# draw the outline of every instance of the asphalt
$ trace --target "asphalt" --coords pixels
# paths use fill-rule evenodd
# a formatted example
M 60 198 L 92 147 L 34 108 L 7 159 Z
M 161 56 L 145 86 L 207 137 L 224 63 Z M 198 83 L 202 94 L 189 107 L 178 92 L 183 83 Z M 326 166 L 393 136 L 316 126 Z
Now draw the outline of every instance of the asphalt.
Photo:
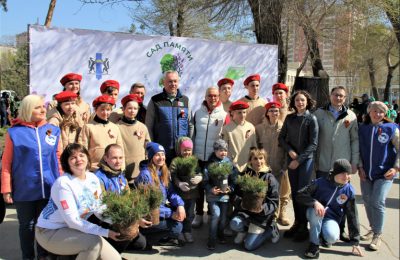
M 308 245 L 308 242 L 296 243 L 282 237 L 278 243 L 274 244 L 268 241 L 263 246 L 257 250 L 249 253 L 239 246 L 233 244 L 233 237 L 228 239 L 228 243 L 223 245 L 218 244 L 215 251 L 209 251 L 206 246 L 208 233 L 208 227 L 205 223 L 200 229 L 195 229 L 193 233 L 195 241 L 193 244 L 187 244 L 183 247 L 154 247 L 153 251 L 144 253 L 133 252 L 127 252 L 122 255 L 127 259 L 138 259 L 142 260 L 149 259 L 190 259 L 205 258 L 215 260 L 239 259 L 244 260 L 268 258 L 281 259 L 302 259 L 304 251 Z M 361 241 L 361 246 L 364 253 L 363 259 L 399 259 L 400 254 L 399 249 L 399 208 L 400 204 L 399 199 L 399 179 L 396 178 L 386 201 L 386 216 L 383 234 L 383 241 L 378 251 L 368 251 L 368 242 Z M 19 247 L 18 226 L 16 211 L 12 206 L 8 206 L 5 220 L 0 226 L 0 259 L 12 260 L 21 258 Z M 330 248 L 321 248 L 320 259 L 339 259 L 344 256 L 347 259 L 360 259 L 359 255 L 354 257 L 351 253 L 352 248 L 349 244 L 339 241 Z M 359 180 L 358 176 L 354 176 L 351 182 L 355 186 L 357 194 L 357 204 L 360 220 L 361 230 L 361 234 L 366 233 L 368 226 L 365 210 L 360 193 Z M 281 236 L 289 227 L 280 227 Z M 292 209 L 289 208 L 290 217 L 293 219 Z

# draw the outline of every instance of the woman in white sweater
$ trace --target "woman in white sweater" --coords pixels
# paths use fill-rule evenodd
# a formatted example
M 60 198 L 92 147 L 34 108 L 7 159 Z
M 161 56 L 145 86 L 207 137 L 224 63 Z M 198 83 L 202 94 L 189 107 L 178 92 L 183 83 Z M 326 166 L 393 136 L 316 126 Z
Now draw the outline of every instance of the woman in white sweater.
M 67 146 L 61 156 L 61 165 L 65 172 L 63 176 L 59 177 L 53 185 L 51 189 L 51 197 L 48 204 L 43 210 L 38 220 L 36 227 L 36 239 L 41 246 L 50 252 L 59 255 L 77 255 L 77 259 L 122 259 L 119 254 L 103 237 L 109 237 L 116 240 L 119 233 L 101 227 L 86 220 L 93 214 L 100 213 L 101 199 L 100 201 L 101 189 L 98 178 L 92 173 L 88 171 L 89 163 L 89 156 L 88 152 L 82 145 L 73 143 Z

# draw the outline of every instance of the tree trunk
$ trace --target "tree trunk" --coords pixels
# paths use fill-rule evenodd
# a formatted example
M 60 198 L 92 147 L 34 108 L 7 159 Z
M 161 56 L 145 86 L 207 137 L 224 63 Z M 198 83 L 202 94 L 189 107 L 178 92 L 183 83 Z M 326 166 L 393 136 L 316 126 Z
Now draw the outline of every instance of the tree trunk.
M 315 77 L 321 77 L 322 73 L 320 72 L 322 71 L 326 73 L 323 67 L 318 43 L 317 39 L 317 35 L 316 31 L 312 28 L 311 24 L 306 23 L 302 26 L 305 37 L 307 41 L 307 46 L 308 46 L 311 63 L 314 78 Z
M 393 13 L 391 12 L 386 11 L 386 13 L 393 27 L 393 29 L 395 33 L 398 43 L 400 44 L 400 21 L 399 17 L 394 17 L 395 11 Z M 399 6 L 395 7 L 397 6 L 393 6 L 393 8 L 397 8 L 392 10 L 398 10 Z M 393 0 L 393 5 L 394 5 L 394 1 Z
M 248 0 L 249 5 L 251 9 L 253 16 L 256 37 L 257 43 L 278 45 L 278 82 L 284 82 L 286 77 L 287 65 L 287 57 L 284 51 L 281 29 L 281 20 L 283 5 L 281 0 Z
M 376 86 L 375 71 L 374 59 L 373 58 L 369 58 L 367 61 L 367 63 L 369 71 L 369 75 L 371 83 L 371 87 L 373 96 L 375 99 L 375 100 L 379 100 L 379 94 L 378 90 Z
M 177 23 L 176 27 L 177 29 L 177 35 L 175 36 L 181 37 L 184 31 L 184 1 L 180 2 L 178 8 Z
M 175 35 L 174 32 L 173 22 L 171 21 L 169 21 L 168 23 L 169 33 L 170 31 L 170 36 L 174 36 Z
M 45 25 L 48 29 L 51 25 L 51 23 L 54 11 L 56 5 L 56 1 L 58 0 L 51 0 L 48 11 L 45 22 L 44 26 Z
M 391 81 L 393 77 L 393 73 L 398 66 L 399 64 L 399 62 L 396 62 L 398 63 L 392 66 L 388 66 L 388 72 L 385 86 L 384 95 L 384 101 L 390 101 L 391 85 Z

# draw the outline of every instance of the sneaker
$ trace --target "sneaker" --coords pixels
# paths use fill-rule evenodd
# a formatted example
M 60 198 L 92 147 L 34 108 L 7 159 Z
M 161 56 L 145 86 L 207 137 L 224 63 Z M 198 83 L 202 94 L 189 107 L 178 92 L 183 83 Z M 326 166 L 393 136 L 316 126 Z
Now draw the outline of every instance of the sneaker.
M 320 242 L 322 247 L 329 248 L 333 245 L 329 243 L 323 238 L 320 238 Z
M 273 222 L 271 225 L 272 229 L 272 235 L 271 242 L 273 243 L 277 243 L 279 241 L 280 235 L 278 227 L 276 223 L 277 222 Z
M 193 238 L 192 233 L 186 232 L 182 234 L 184 235 L 183 236 L 186 242 L 188 243 L 192 243 L 194 242 Z
M 246 236 L 247 233 L 245 232 L 238 232 L 234 240 L 234 243 L 237 244 L 241 244 L 244 240 Z
M 289 230 L 285 231 L 283 237 L 288 238 L 293 238 L 294 236 L 297 232 L 299 228 L 299 226 L 296 222 Z
M 365 241 L 371 240 L 374 234 L 372 230 L 370 230 L 364 235 L 360 236 L 360 240 Z
M 164 237 L 160 239 L 158 243 L 161 246 L 176 246 L 180 247 L 184 245 L 184 241 L 180 240 L 176 238 L 166 237 Z
M 344 242 L 349 243 L 351 241 L 349 237 L 345 232 L 341 232 L 340 235 L 339 239 Z
M 319 249 L 319 245 L 316 245 L 312 243 L 311 242 L 307 250 L 305 251 L 304 256 L 308 258 L 314 259 L 318 259 L 319 257 L 320 250 Z
M 210 250 L 215 250 L 216 246 L 216 241 L 213 239 L 209 239 L 207 244 L 207 248 Z
M 372 242 L 369 245 L 369 249 L 374 250 L 372 251 L 377 251 L 379 249 L 381 242 L 381 235 L 379 234 L 374 234 L 372 238 Z
M 195 215 L 195 217 L 192 222 L 192 227 L 195 228 L 199 228 L 203 223 L 203 216 L 201 215 Z

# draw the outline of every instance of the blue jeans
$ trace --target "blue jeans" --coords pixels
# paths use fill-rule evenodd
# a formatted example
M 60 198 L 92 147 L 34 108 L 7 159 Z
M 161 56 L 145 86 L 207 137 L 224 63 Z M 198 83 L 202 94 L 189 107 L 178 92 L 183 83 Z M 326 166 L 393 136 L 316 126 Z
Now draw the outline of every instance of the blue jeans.
M 296 199 L 297 195 L 297 191 L 310 184 L 313 168 L 313 158 L 307 159 L 294 170 L 288 169 L 288 174 L 291 188 L 292 192 L 292 200 L 295 216 L 295 221 L 302 224 L 306 223 L 305 207 L 299 204 Z
M 360 182 L 361 186 L 362 198 L 363 198 L 368 220 L 373 232 L 377 234 L 381 234 L 383 230 L 384 221 L 385 217 L 385 203 L 387 195 L 392 185 L 393 180 L 379 179 L 372 181 L 368 179 Z
M 211 214 L 210 218 L 211 218 L 209 226 L 209 239 L 212 240 L 216 240 L 217 236 L 217 232 L 219 234 L 223 234 L 223 231 L 226 225 L 227 220 L 227 216 L 228 202 L 208 202 L 209 208 L 211 210 Z
M 35 245 L 35 227 L 38 218 L 42 210 L 47 204 L 48 200 L 43 198 L 42 200 L 30 201 L 23 201 L 13 202 L 16 208 L 19 225 L 19 231 L 20 245 L 23 259 L 35 259 L 34 243 Z M 38 244 L 36 244 L 37 253 L 39 257 L 48 255 L 47 251 Z
M 259 234 L 247 233 L 246 238 L 245 236 L 244 245 L 245 249 L 249 251 L 252 251 L 258 248 L 268 239 L 272 237 L 272 228 L 267 228 L 263 233 Z M 234 216 L 230 222 L 230 226 L 233 231 L 240 232 L 247 232 L 249 224 L 249 221 L 246 220 L 239 216 Z
M 340 232 L 339 224 L 335 220 L 322 217 L 318 216 L 315 212 L 314 208 L 308 208 L 306 211 L 307 218 L 310 224 L 310 228 L 309 232 L 310 236 L 310 242 L 316 245 L 319 245 L 319 239 L 321 232 L 324 239 L 328 244 L 332 244 L 336 242 L 339 238 Z
M 184 206 L 186 214 L 186 217 L 184 221 L 183 222 L 183 228 L 182 232 L 185 233 L 191 233 L 192 231 L 192 224 L 191 224 L 194 218 L 195 212 L 194 214 L 194 210 L 196 203 L 196 199 L 186 199 L 188 200 L 184 200 Z
M 149 228 L 140 229 L 141 233 L 145 235 L 156 233 L 166 232 L 169 238 L 178 238 L 179 234 L 181 234 L 183 225 L 182 222 L 177 221 L 171 218 L 166 218 L 168 219 L 160 219 L 160 223 L 157 225 L 153 226 Z

